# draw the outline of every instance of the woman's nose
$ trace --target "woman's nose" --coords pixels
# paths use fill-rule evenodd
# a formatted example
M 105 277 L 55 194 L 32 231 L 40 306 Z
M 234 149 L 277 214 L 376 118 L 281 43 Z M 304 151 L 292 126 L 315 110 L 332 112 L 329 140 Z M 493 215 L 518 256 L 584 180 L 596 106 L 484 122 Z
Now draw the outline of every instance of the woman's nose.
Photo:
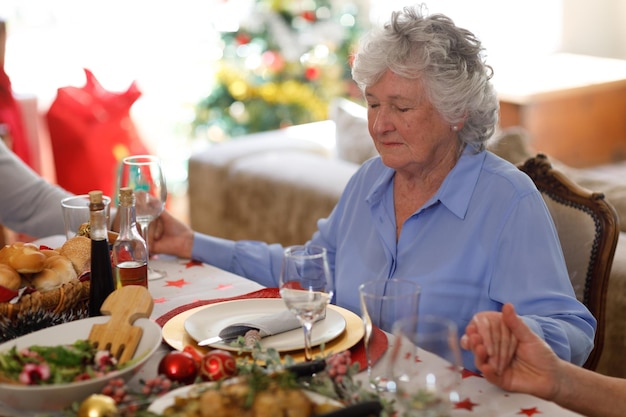
M 389 112 L 385 110 L 380 107 L 377 111 L 369 115 L 370 118 L 373 118 L 372 123 L 372 129 L 375 133 L 380 134 L 386 133 L 394 128 L 388 113 Z

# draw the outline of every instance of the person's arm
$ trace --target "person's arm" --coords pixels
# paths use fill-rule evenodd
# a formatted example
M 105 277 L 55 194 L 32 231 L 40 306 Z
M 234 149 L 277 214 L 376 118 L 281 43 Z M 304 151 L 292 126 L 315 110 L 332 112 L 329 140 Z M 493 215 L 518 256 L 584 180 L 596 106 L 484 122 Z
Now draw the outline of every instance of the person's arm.
M 151 253 L 168 254 L 188 259 L 192 257 L 192 253 L 194 241 L 194 232 L 190 227 L 179 220 L 165 209 L 158 218 L 154 220 L 148 230 L 148 247 Z
M 67 191 L 48 182 L 34 171 L 6 147 L 0 139 L 0 193 L 2 197 L 0 201 L 0 222 L 17 232 L 26 234 L 36 237 L 44 237 L 59 234 L 64 234 L 64 225 L 61 204 L 62 199 L 72 194 Z
M 152 224 L 149 230 L 150 237 L 148 246 L 151 253 L 166 254 L 204 262 L 255 281 L 262 285 L 276 288 L 284 249 L 278 244 L 268 244 L 264 242 L 247 240 L 234 241 L 208 235 L 193 231 L 190 227 L 174 217 L 169 211 L 164 211 Z
M 487 380 L 506 390 L 527 393 L 556 403 L 573 411 L 592 417 L 603 417 L 622 416 L 626 405 L 626 380 L 610 377 L 593 372 L 558 358 L 549 345 L 536 335 L 515 312 L 511 303 L 503 306 L 501 325 L 509 331 L 515 350 L 510 361 L 502 369 L 498 369 L 499 360 L 498 355 L 507 353 L 507 349 L 500 349 L 497 345 L 502 339 L 494 334 L 494 323 L 480 318 L 480 313 L 468 326 L 462 340 L 462 346 L 473 351 L 475 355 L 475 364 Z

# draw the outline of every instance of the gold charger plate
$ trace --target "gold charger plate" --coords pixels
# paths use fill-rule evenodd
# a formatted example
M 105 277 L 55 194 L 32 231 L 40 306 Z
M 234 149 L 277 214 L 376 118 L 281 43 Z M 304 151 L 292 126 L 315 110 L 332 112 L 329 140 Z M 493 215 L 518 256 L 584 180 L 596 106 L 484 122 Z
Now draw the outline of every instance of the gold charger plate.
M 201 306 L 190 309 L 175 316 L 165 323 L 162 329 L 162 336 L 164 341 L 174 349 L 182 351 L 187 345 L 202 353 L 206 353 L 212 350 L 211 348 L 198 346 L 197 342 L 186 332 L 184 326 L 185 320 L 195 313 L 214 304 Z M 362 321 L 360 317 L 354 313 L 344 308 L 333 305 L 327 307 L 336 311 L 342 315 L 346 322 L 345 330 L 338 336 L 324 345 L 324 352 L 326 355 L 347 350 L 353 347 L 361 340 L 364 335 L 364 329 Z M 303 349 L 287 353 L 296 361 L 304 361 L 305 358 Z M 321 346 L 313 348 L 313 355 L 318 355 L 321 351 Z

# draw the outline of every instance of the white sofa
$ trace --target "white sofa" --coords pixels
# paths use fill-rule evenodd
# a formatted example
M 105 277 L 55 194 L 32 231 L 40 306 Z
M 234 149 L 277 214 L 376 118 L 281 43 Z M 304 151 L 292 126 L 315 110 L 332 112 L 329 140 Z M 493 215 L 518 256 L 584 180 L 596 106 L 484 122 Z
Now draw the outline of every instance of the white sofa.
M 332 120 L 291 127 L 285 129 L 240 137 L 193 155 L 189 161 L 189 202 L 191 227 L 201 232 L 236 240 L 245 239 L 279 242 L 286 245 L 306 242 L 316 228 L 317 219 L 329 215 L 348 180 L 362 162 L 375 153 L 366 128 L 365 109 L 353 103 L 341 100 L 336 102 L 331 112 Z M 610 375 L 626 377 L 626 284 L 626 233 L 622 231 L 615 256 L 608 292 L 606 335 L 604 349 L 597 371 Z M 560 169 L 585 188 L 605 193 L 622 218 L 626 218 L 626 177 L 621 179 L 610 176 L 602 169 L 574 169 L 552 160 L 554 166 Z M 498 134 L 490 144 L 490 150 L 517 164 L 534 154 L 523 131 L 512 129 Z M 626 230 L 626 224 L 621 224 L 622 230 Z

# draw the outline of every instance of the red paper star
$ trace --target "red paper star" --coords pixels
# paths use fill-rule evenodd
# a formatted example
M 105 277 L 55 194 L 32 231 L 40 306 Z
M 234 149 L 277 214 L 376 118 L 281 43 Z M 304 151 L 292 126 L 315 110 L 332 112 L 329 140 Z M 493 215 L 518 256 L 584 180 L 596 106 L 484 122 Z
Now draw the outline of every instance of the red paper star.
M 191 260 L 185 264 L 185 268 L 187 269 L 196 266 L 203 266 L 203 263 L 199 261 Z
M 519 410 L 521 411 L 516 414 L 521 415 L 523 414 L 530 417 L 536 414 L 543 414 L 536 408 L 538 407 L 532 407 L 534 408 L 523 409 Z
M 457 409 L 464 409 L 472 412 L 474 407 L 480 405 L 472 402 L 469 398 L 465 398 L 465 399 L 456 403 L 455 402 L 454 408 Z
M 464 368 L 462 371 L 462 378 L 464 379 L 470 377 L 483 377 L 482 375 L 476 372 L 468 370 Z
M 215 288 L 218 290 L 223 290 L 228 289 L 233 287 L 232 284 L 220 284 Z
M 154 303 L 163 303 L 167 301 L 166 298 L 162 297 L 161 298 L 153 299 Z
M 185 285 L 191 284 L 190 283 L 185 281 L 184 278 L 181 278 L 181 279 L 174 281 L 166 281 L 166 285 L 164 285 L 169 287 L 169 286 L 181 288 Z

